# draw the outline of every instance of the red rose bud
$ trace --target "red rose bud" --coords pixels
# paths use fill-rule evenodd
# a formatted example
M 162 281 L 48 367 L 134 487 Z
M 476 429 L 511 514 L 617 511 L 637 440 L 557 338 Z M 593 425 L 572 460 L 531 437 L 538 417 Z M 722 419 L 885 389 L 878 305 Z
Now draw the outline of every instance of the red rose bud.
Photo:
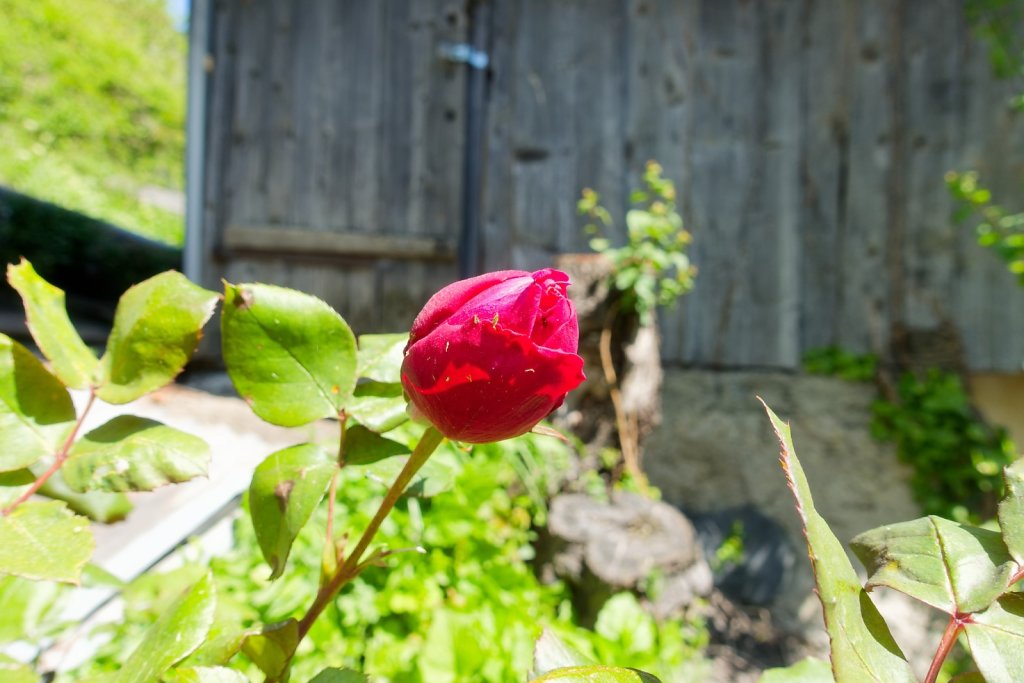
M 574 306 L 566 296 L 568 276 L 560 271 L 549 269 L 535 272 L 505 271 L 491 273 L 450 284 L 431 297 L 413 324 L 402 367 L 402 383 L 414 407 L 444 435 L 455 440 L 473 443 L 493 442 L 521 435 L 562 404 L 567 393 L 583 382 L 583 360 L 577 353 L 579 330 Z

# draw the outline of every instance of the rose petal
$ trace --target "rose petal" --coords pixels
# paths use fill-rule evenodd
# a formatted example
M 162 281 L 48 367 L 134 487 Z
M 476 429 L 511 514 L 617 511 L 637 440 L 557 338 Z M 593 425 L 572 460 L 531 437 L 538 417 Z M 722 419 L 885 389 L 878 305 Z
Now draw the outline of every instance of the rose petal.
M 411 401 L 440 431 L 450 438 L 473 443 L 482 443 L 501 440 L 525 433 L 562 403 L 566 394 L 583 381 L 582 360 L 578 355 L 538 347 L 527 337 L 488 323 L 470 321 L 460 326 L 445 325 L 411 346 L 403 364 L 402 380 Z M 455 376 L 444 374 L 450 368 L 456 369 L 474 379 L 460 382 Z
M 531 339 L 538 345 L 571 353 L 575 353 L 578 347 L 579 334 L 578 321 L 571 303 L 566 299 L 560 299 L 546 311 L 542 312 L 538 317 L 531 334 Z
M 430 298 L 413 323 L 410 335 L 410 343 L 425 336 L 460 309 L 464 304 L 482 292 L 509 279 L 530 276 L 524 271 L 510 270 L 489 273 L 453 283 L 441 289 Z
M 484 291 L 465 303 L 462 308 L 444 322 L 452 324 L 461 324 L 476 318 L 481 321 L 500 325 L 521 334 L 528 334 L 533 327 L 540 309 L 540 302 L 543 291 L 528 275 L 523 277 L 511 278 Z

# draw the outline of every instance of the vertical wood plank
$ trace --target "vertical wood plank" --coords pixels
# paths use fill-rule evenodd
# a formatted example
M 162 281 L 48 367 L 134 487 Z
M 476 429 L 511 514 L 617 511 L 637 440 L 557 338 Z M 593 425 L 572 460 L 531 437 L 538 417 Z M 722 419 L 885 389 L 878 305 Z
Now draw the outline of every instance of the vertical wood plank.
M 691 181 L 691 155 L 695 141 L 688 135 L 696 96 L 693 64 L 696 39 L 694 20 L 697 3 L 682 3 L 669 0 L 634 0 L 628 4 L 627 53 L 628 57 L 626 131 L 623 159 L 630 188 L 640 187 L 640 169 L 647 160 L 657 160 L 664 168 L 666 177 L 675 181 L 678 194 L 677 206 L 686 227 L 699 240 L 706 238 L 700 234 L 700 226 L 693 224 Z M 689 295 L 660 317 L 663 357 L 670 362 L 684 361 L 688 313 L 696 304 L 696 299 Z
M 799 207 L 801 265 L 800 270 L 800 353 L 839 343 L 839 306 L 842 294 L 842 263 L 845 258 L 845 242 L 848 237 L 846 214 L 850 168 L 850 125 L 851 74 L 856 56 L 856 36 L 850 22 L 853 6 L 848 2 L 839 3 L 803 0 L 801 7 L 800 100 L 800 147 L 799 168 L 801 192 Z
M 889 275 L 887 263 L 890 216 L 888 200 L 894 151 L 893 140 L 893 57 L 890 52 L 893 27 L 882 3 L 868 4 L 848 0 L 846 6 L 854 37 L 853 59 L 850 76 L 848 177 L 845 186 L 846 198 L 843 209 L 844 236 L 839 264 L 840 288 L 837 316 L 837 344 L 845 349 L 862 353 L 868 351 L 883 352 L 887 347 L 889 335 Z
M 852 351 L 886 352 L 895 322 L 926 328 L 950 316 L 963 334 L 971 367 L 1016 370 L 1023 356 L 1024 312 L 1019 288 L 996 257 L 976 245 L 969 226 L 952 226 L 941 174 L 949 168 L 978 168 L 998 199 L 1012 207 L 1024 175 L 1024 130 L 1002 105 L 1012 85 L 992 78 L 984 46 L 971 37 L 958 0 L 587 0 L 490 0 L 491 43 L 483 188 L 484 265 L 487 269 L 546 267 L 559 252 L 587 250 L 574 205 L 582 187 L 595 187 L 618 223 L 612 238 L 621 242 L 627 195 L 647 158 L 657 158 L 677 184 L 682 214 L 695 239 L 692 255 L 700 270 L 695 291 L 664 319 L 664 357 L 672 362 L 721 367 L 797 367 L 804 351 L 833 343 Z M 455 276 L 454 264 L 346 260 L 331 264 L 231 255 L 219 262 L 219 235 L 226 225 L 293 225 L 305 229 L 457 238 L 461 227 L 465 68 L 438 60 L 438 45 L 467 39 L 466 5 L 446 0 L 395 0 L 367 3 L 220 0 L 215 4 L 213 63 L 207 125 L 205 218 L 210 287 L 223 273 L 311 288 L 348 313 L 358 330 L 403 328 L 428 295 Z
M 485 266 L 488 270 L 512 267 L 530 269 L 550 265 L 556 253 L 583 249 L 586 243 L 574 208 L 583 186 L 596 189 L 613 215 L 622 217 L 625 169 L 622 157 L 625 65 L 621 48 L 626 16 L 619 0 L 568 0 L 557 2 L 496 2 L 494 7 L 493 74 L 488 111 L 488 154 L 484 212 Z

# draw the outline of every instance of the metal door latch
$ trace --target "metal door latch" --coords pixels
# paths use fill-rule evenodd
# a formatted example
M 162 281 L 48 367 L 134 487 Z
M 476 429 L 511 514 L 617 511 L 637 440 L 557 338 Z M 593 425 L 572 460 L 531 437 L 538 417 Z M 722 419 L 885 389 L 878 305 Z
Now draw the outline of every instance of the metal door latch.
M 489 63 L 489 58 L 486 52 L 477 49 L 467 43 L 441 43 L 438 47 L 438 54 L 441 59 L 455 63 L 463 63 L 475 69 L 481 70 L 486 69 Z

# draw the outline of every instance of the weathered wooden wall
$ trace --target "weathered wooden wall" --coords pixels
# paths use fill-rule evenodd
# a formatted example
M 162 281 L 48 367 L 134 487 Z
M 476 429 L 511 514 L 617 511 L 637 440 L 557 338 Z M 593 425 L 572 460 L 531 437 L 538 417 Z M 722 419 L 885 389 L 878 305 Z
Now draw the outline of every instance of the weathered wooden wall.
M 316 293 L 334 306 L 360 331 L 406 328 L 427 294 L 456 277 L 454 254 L 461 213 L 463 69 L 433 59 L 439 42 L 465 39 L 465 13 L 442 0 L 390 0 L 383 2 L 224 0 L 215 4 L 207 127 L 204 235 L 210 260 L 203 277 L 211 286 L 224 277 L 232 281 L 268 281 Z M 417 246 L 407 254 L 396 253 L 396 239 Z
M 646 159 L 658 159 L 677 183 L 699 273 L 695 290 L 664 321 L 664 351 L 671 361 L 718 367 L 796 367 L 805 350 L 832 344 L 856 351 L 885 351 L 895 326 L 933 327 L 946 318 L 956 323 L 965 339 L 972 368 L 1018 370 L 1024 357 L 1024 295 L 994 257 L 975 245 L 970 227 L 953 225 L 942 175 L 949 169 L 977 168 L 1011 201 L 1024 179 L 1024 132 L 1003 106 L 1012 85 L 992 79 L 983 45 L 972 39 L 958 0 L 483 0 L 471 9 L 456 1 L 301 2 L 221 0 L 216 13 L 210 93 L 206 230 L 212 277 L 258 278 L 316 291 L 360 324 L 397 329 L 440 282 L 456 273 L 447 256 L 458 247 L 466 107 L 464 69 L 436 58 L 439 42 L 466 40 L 470 14 L 485 25 L 491 62 L 485 102 L 481 197 L 483 262 L 485 269 L 542 267 L 558 253 L 586 250 L 574 204 L 582 186 L 599 190 L 618 217 Z M 266 227 L 339 233 L 342 245 L 329 257 L 293 259 L 253 244 Z M 415 247 L 405 260 L 343 256 L 349 234 L 416 237 Z

